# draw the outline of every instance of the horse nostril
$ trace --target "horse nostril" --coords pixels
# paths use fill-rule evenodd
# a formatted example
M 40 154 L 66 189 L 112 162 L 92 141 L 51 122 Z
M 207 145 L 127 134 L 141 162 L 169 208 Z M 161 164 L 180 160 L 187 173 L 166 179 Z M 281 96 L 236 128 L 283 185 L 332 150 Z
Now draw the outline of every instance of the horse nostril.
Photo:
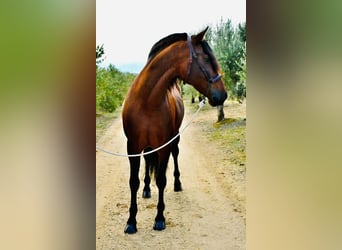
M 223 103 L 227 98 L 227 93 L 226 91 L 222 92 L 216 91 L 212 91 L 211 96 L 211 103 L 213 106 L 222 105 Z

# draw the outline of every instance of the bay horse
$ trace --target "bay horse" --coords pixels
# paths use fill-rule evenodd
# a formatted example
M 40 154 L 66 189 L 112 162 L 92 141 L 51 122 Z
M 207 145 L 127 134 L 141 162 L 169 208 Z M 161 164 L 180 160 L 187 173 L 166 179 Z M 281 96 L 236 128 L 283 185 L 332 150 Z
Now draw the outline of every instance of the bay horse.
M 122 114 L 124 132 L 127 138 L 127 151 L 129 155 L 153 150 L 164 144 L 178 134 L 184 115 L 184 107 L 180 90 L 176 79 L 180 79 L 191 85 L 208 98 L 209 104 L 213 106 L 222 105 L 227 98 L 227 94 L 219 72 L 219 66 L 215 57 L 204 37 L 208 27 L 196 35 L 190 36 L 186 33 L 180 33 L 172 34 L 162 39 L 155 44 L 150 51 L 146 65 L 133 81 L 125 98 Z M 150 198 L 150 181 L 149 172 L 153 173 L 158 187 L 158 199 L 157 212 L 153 228 L 160 231 L 165 229 L 164 205 L 164 189 L 166 185 L 166 170 L 170 155 L 172 153 L 175 167 L 174 174 L 175 179 L 174 186 L 174 191 L 182 191 L 177 159 L 179 152 L 179 137 L 169 145 L 153 153 L 144 156 L 145 160 L 145 173 L 143 197 Z M 131 192 L 131 197 L 128 220 L 124 232 L 130 234 L 137 233 L 136 219 L 137 209 L 137 193 L 140 183 L 139 176 L 140 156 L 129 157 L 130 169 L 129 185 Z

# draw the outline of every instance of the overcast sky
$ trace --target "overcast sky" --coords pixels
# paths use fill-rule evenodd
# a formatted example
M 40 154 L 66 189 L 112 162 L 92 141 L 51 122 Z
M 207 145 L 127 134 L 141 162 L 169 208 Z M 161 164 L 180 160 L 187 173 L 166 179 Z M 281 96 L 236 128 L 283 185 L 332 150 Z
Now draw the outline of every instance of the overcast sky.
M 206 25 L 209 24 L 215 25 L 223 17 L 225 21 L 228 17 L 235 25 L 246 20 L 246 7 L 245 0 L 207 0 L 201 1 L 171 0 L 167 1 L 157 0 L 125 0 L 121 1 L 107 0 L 96 0 L 96 45 L 104 44 L 105 54 L 105 65 L 111 63 L 115 65 L 134 63 L 145 63 L 149 52 L 154 43 L 166 36 L 170 34 L 184 32 L 193 33 L 198 31 Z

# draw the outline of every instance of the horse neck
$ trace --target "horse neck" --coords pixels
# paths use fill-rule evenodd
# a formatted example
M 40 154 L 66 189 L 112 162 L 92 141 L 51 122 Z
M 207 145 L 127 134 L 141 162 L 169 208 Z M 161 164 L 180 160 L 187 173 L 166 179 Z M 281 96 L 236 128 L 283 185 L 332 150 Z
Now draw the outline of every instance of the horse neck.
M 158 56 L 146 65 L 144 69 L 140 74 L 138 78 L 137 86 L 139 86 L 139 93 L 142 100 L 150 105 L 159 105 L 165 100 L 166 96 L 168 90 L 171 85 L 175 84 L 175 80 L 182 75 L 183 70 L 184 64 L 181 56 L 173 56 L 178 53 L 170 48 L 167 52 L 160 56 Z

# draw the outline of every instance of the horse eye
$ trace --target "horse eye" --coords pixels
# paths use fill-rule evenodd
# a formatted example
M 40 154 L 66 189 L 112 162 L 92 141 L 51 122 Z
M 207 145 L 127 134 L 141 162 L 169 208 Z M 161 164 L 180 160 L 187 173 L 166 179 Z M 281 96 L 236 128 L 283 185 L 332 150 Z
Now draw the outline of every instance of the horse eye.
M 209 57 L 204 57 L 204 61 L 207 63 L 210 63 L 210 61 Z

